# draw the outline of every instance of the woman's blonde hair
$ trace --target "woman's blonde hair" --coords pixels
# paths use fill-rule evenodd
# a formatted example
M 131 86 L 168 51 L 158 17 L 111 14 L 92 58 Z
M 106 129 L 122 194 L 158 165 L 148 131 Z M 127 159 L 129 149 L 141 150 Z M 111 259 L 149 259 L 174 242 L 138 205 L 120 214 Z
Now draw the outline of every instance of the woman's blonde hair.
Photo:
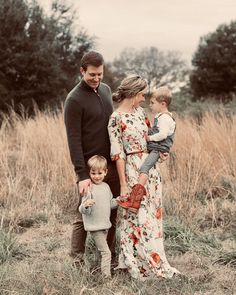
M 107 161 L 103 156 L 97 155 L 95 155 L 90 158 L 89 159 L 87 163 L 90 170 L 107 170 Z
M 123 99 L 127 98 L 131 98 L 137 95 L 137 94 L 147 88 L 147 83 L 145 79 L 138 75 L 131 75 L 123 79 L 120 85 L 115 93 L 113 93 L 112 97 L 113 101 L 117 102 L 121 102 Z

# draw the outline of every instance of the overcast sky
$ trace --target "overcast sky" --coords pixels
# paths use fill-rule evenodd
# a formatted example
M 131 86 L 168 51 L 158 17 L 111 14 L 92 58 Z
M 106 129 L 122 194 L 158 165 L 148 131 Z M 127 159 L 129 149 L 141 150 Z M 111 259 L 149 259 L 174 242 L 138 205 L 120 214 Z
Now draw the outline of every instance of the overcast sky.
M 107 61 L 111 61 L 118 56 L 124 47 L 131 47 L 138 49 L 145 47 L 154 46 L 163 51 L 170 50 L 176 50 L 181 52 L 183 57 L 190 63 L 192 55 L 197 48 L 200 36 L 206 35 L 207 33 L 215 31 L 220 24 L 229 22 L 236 19 L 236 0 L 70 0 L 64 1 L 68 3 L 73 3 L 74 7 L 78 9 L 79 23 L 85 28 L 89 34 L 97 36 L 97 48 L 104 56 Z M 51 0 L 38 0 L 47 7 Z

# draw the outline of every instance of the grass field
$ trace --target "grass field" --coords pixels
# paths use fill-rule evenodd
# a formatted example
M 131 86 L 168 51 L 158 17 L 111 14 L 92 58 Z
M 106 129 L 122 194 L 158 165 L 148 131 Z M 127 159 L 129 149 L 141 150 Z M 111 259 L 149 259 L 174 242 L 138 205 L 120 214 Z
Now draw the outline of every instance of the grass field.
M 27 118 L 23 119 L 12 113 L 10 119 L 6 117 L 0 130 L 0 295 L 13 295 L 58 294 L 62 295 L 103 294 L 129 295 L 142 294 L 207 295 L 236 294 L 236 159 L 235 155 L 236 145 L 236 116 L 226 117 L 223 113 L 215 116 L 209 112 L 205 115 L 200 125 L 188 118 L 177 118 L 177 131 L 174 145 L 169 159 L 161 165 L 164 187 L 163 199 L 165 210 L 164 220 L 166 253 L 170 263 L 181 271 L 183 275 L 170 280 L 158 279 L 146 282 L 138 282 L 121 273 L 116 273 L 111 281 L 103 282 L 99 272 L 90 273 L 88 266 L 77 269 L 73 266 L 69 255 L 71 226 L 74 216 L 73 205 L 77 197 L 73 170 L 69 157 L 62 114 L 38 113 L 34 119 Z M 89 239 L 89 250 L 88 255 L 91 260 L 93 247 Z

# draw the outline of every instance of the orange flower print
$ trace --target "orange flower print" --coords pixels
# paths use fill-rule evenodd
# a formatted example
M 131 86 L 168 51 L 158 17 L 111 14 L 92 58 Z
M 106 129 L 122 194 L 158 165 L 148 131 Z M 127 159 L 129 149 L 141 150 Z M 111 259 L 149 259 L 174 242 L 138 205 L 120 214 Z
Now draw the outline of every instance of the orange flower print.
M 145 273 L 146 271 L 147 270 L 143 267 L 142 267 L 138 270 L 140 270 L 140 273 Z
M 147 219 L 144 224 L 144 227 L 147 228 L 149 227 L 150 223 L 149 219 L 148 221 Z
M 121 121 L 121 124 L 120 122 L 122 133 L 127 127 L 127 125 Z
M 149 119 L 146 117 L 145 118 L 145 122 L 146 124 L 150 129 L 151 125 Z
M 120 158 L 119 154 L 115 154 L 117 155 L 112 156 L 112 161 L 116 161 Z
M 141 160 L 142 157 L 142 154 L 144 153 L 140 152 L 139 151 L 138 156 Z
M 141 228 L 139 227 L 134 227 L 135 231 L 136 230 L 139 237 L 141 236 Z
M 150 256 L 151 256 L 150 261 L 150 262 L 154 268 L 160 261 L 160 257 L 158 253 L 154 252 L 152 252 Z
M 155 216 L 157 219 L 161 219 L 162 215 L 162 209 L 160 208 L 159 207 L 156 211 Z
M 131 233 L 129 237 L 130 237 L 133 242 L 134 246 L 135 245 L 139 243 L 139 240 L 134 233 Z
M 163 236 L 161 232 L 157 232 L 156 234 L 156 238 L 162 238 Z

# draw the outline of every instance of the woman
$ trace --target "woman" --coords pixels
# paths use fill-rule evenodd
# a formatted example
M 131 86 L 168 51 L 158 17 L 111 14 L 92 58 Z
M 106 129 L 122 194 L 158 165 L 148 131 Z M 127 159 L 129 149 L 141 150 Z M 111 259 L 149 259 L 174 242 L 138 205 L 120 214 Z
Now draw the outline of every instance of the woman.
M 127 269 L 133 278 L 142 279 L 153 278 L 158 276 L 165 277 L 172 277 L 174 273 L 179 273 L 176 269 L 171 267 L 168 262 L 165 255 L 163 243 L 162 212 L 162 191 L 160 171 L 158 167 L 154 166 L 150 171 L 148 180 L 145 186 L 145 191 L 146 195 L 142 199 L 140 208 L 136 214 L 120 207 L 117 228 L 120 234 L 120 247 L 119 264 L 117 268 Z M 147 82 L 139 76 L 129 76 L 123 80 L 117 90 L 113 95 L 113 100 L 119 103 L 118 107 L 113 113 L 110 118 L 108 128 L 111 144 L 111 156 L 116 162 L 120 183 L 120 195 L 123 196 L 129 195 L 132 187 L 137 183 L 139 174 L 139 169 L 144 160 L 147 156 L 146 139 L 149 123 L 143 109 L 140 107 L 140 103 L 144 102 L 147 89 Z

